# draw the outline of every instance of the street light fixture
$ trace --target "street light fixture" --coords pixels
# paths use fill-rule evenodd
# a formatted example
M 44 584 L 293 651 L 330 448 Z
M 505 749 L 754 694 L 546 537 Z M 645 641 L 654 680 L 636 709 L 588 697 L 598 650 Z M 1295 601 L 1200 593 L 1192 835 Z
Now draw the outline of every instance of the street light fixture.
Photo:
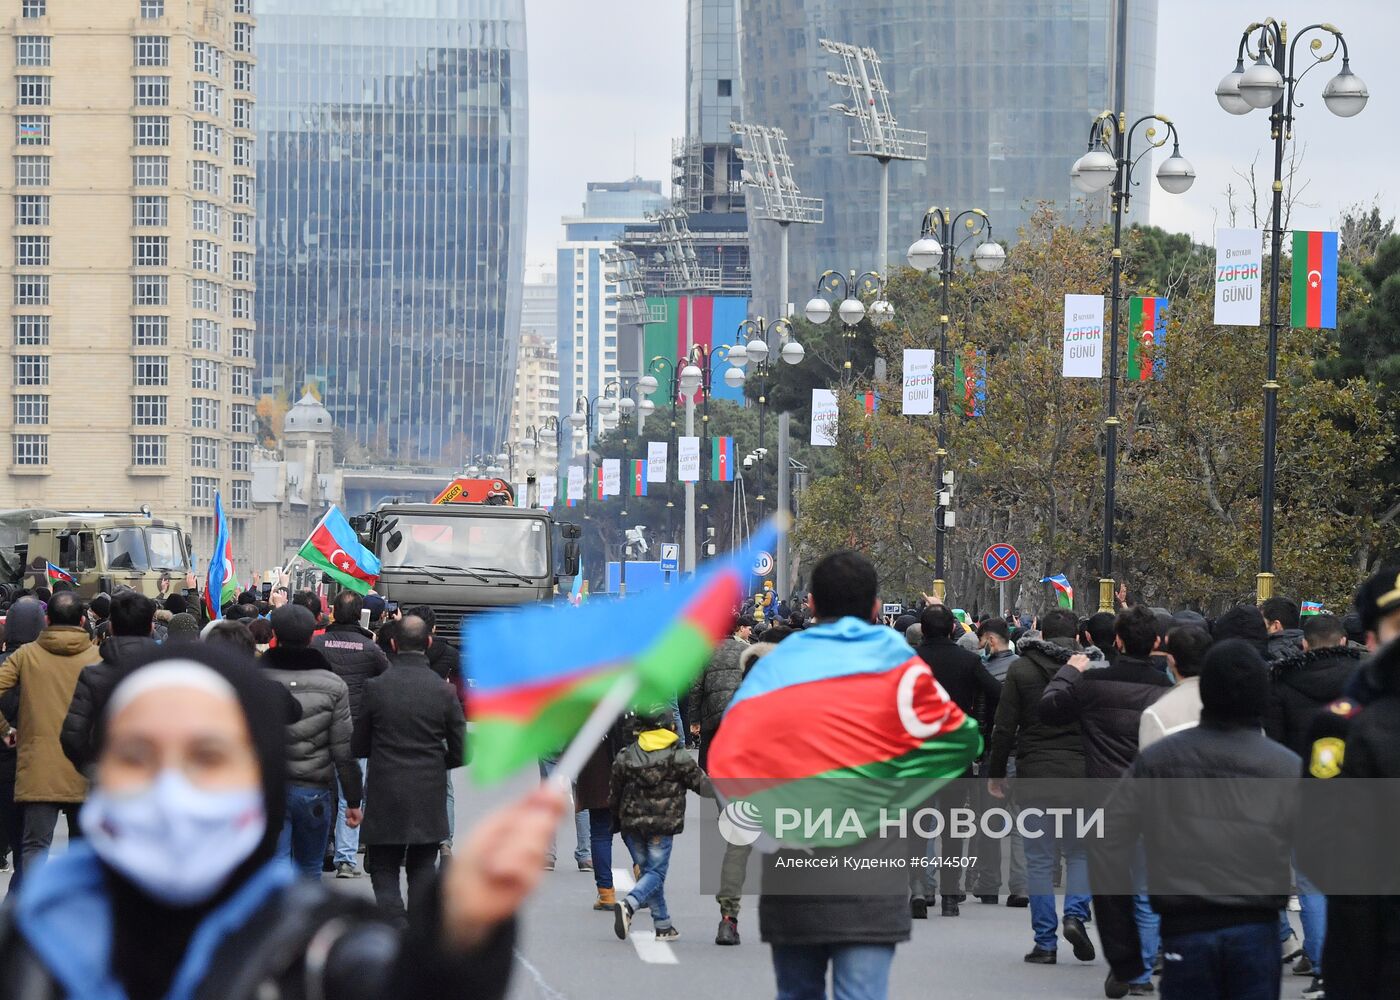
M 1174 122 L 1163 116 L 1149 113 L 1128 126 L 1124 112 L 1103 111 L 1091 123 L 1087 151 L 1071 169 L 1079 174 L 1080 184 L 1090 183 L 1096 192 L 1111 184 L 1111 210 L 1113 218 L 1113 246 L 1111 254 L 1111 307 L 1108 358 L 1108 394 L 1105 427 L 1105 476 L 1099 612 L 1114 611 L 1113 551 L 1115 528 L 1118 411 L 1118 352 L 1122 253 L 1121 249 L 1122 225 L 1131 197 L 1134 170 L 1144 157 L 1171 139 L 1174 151 L 1157 169 L 1158 182 L 1167 193 L 1180 194 L 1192 187 L 1196 172 L 1179 152 L 1179 135 Z M 1132 143 L 1140 128 L 1148 147 L 1135 156 Z M 1165 126 L 1167 132 L 1159 137 L 1157 124 Z
M 849 378 L 851 373 L 850 346 L 855 337 L 855 329 L 866 316 L 867 309 L 862 296 L 873 296 L 870 311 L 872 320 L 880 324 L 894 319 L 894 306 L 884 299 L 885 280 L 881 273 L 872 270 L 859 274 L 853 270 L 846 273 L 829 268 L 818 278 L 816 294 L 807 304 L 805 311 L 806 318 L 815 325 L 823 325 L 832 315 L 831 297 L 840 296 L 836 312 L 845 328 L 842 335 L 845 354 L 843 369 L 843 380 Z
M 796 341 L 793 327 L 786 318 L 770 322 L 761 317 L 739 323 L 735 336 L 736 347 L 729 349 L 728 359 L 732 367 L 724 375 L 726 384 L 736 388 L 744 384 L 750 375 L 759 378 L 758 450 L 766 453 L 765 440 L 767 393 L 770 376 L 775 375 L 775 364 L 779 358 L 788 365 L 797 365 L 805 356 L 805 349 Z M 761 519 L 766 498 L 763 487 L 762 468 L 760 467 L 758 492 L 755 498 Z M 746 365 L 752 365 L 752 371 L 745 371 Z
M 1338 117 L 1351 118 L 1363 110 L 1370 96 L 1365 83 L 1350 69 L 1348 45 L 1340 29 L 1328 23 L 1315 23 L 1304 28 L 1290 39 L 1286 22 L 1268 18 L 1245 27 L 1238 46 L 1236 69 L 1217 86 L 1216 96 L 1224 111 L 1241 116 L 1254 109 L 1270 108 L 1270 135 L 1274 142 L 1274 160 L 1270 276 L 1270 314 L 1265 391 L 1260 562 L 1255 591 L 1260 604 L 1273 595 L 1275 577 L 1273 571 L 1273 546 L 1278 389 L 1278 342 L 1283 323 L 1279 309 L 1280 258 L 1284 234 L 1282 226 L 1283 162 L 1286 143 L 1292 138 L 1294 108 L 1302 105 L 1296 100 L 1296 86 L 1308 72 L 1342 54 L 1341 70 L 1323 87 L 1323 103 Z M 1312 34 L 1307 50 L 1313 61 L 1300 72 L 1297 68 L 1298 42 Z M 1246 55 L 1256 60 L 1248 70 L 1243 69 Z M 1325 37 L 1331 35 L 1332 48 L 1324 53 Z

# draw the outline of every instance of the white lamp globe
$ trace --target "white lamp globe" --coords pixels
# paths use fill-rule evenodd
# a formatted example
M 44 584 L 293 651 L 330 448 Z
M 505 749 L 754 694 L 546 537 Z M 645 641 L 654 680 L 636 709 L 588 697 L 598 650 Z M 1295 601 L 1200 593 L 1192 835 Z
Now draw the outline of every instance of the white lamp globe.
M 887 323 L 893 320 L 895 311 L 893 305 L 885 299 L 879 299 L 871 304 L 870 311 L 870 315 L 873 322 L 880 325 Z
M 1215 93 L 1218 102 L 1225 111 L 1234 115 L 1246 115 L 1254 108 L 1240 95 L 1239 84 L 1245 68 L 1241 58 L 1232 72 L 1223 77 L 1217 86 Z
M 741 368 L 731 367 L 725 371 L 724 378 L 725 384 L 731 388 L 740 388 L 745 382 L 745 373 Z
M 1093 189 L 1080 172 L 1079 166 L 1080 161 L 1076 160 L 1072 167 L 1070 175 L 1073 186 L 1079 191 L 1087 194 L 1093 193 Z
M 688 395 L 694 394 L 701 384 L 702 378 L 701 370 L 693 364 L 687 364 L 682 370 L 680 378 L 680 385 L 682 392 Z
M 847 326 L 854 326 L 858 324 L 865 318 L 866 308 L 860 300 L 855 298 L 847 298 L 840 303 L 838 314 L 842 322 Z
M 648 398 L 643 398 L 638 405 L 638 411 L 643 418 L 649 417 L 655 411 L 656 407 L 655 403 Z
M 1111 184 L 1117 172 L 1117 164 L 1112 154 L 1102 149 L 1094 149 L 1083 155 L 1077 163 L 1081 186 L 1087 186 L 1086 190 L 1091 193 L 1101 190 Z
M 577 427 L 582 427 L 585 423 L 587 418 L 586 413 L 582 410 L 577 409 L 570 415 L 569 420 Z
M 1284 80 L 1278 71 L 1266 59 L 1262 52 L 1258 60 L 1243 73 L 1238 84 L 1239 95 L 1253 108 L 1258 109 L 1269 108 L 1278 102 L 1284 94 Z
M 798 365 L 805 357 L 805 348 L 798 342 L 794 341 L 790 341 L 782 347 L 780 354 L 784 362 L 790 365 Z
M 1194 169 L 1187 160 L 1174 150 L 1173 154 L 1161 164 L 1157 172 L 1158 183 L 1169 193 L 1182 194 L 1192 186 L 1196 177 Z
M 931 236 L 923 236 L 912 244 L 907 251 L 907 259 L 910 266 L 921 272 L 926 272 L 937 266 L 941 259 L 943 252 L 941 244 Z
M 830 317 L 832 313 L 831 303 L 824 298 L 817 296 L 808 301 L 803 313 L 809 322 L 819 325 L 824 324 Z
M 767 360 L 769 353 L 769 348 L 766 342 L 760 338 L 755 338 L 748 343 L 746 349 L 746 358 L 757 365 L 760 365 Z
M 743 342 L 735 344 L 728 349 L 727 354 L 727 359 L 731 365 L 738 369 L 742 370 L 747 364 L 749 359 L 746 345 Z
M 635 409 L 636 403 L 630 396 L 621 399 L 620 404 L 622 411 L 629 414 Z
M 979 245 L 975 250 L 973 256 L 974 263 L 979 269 L 990 272 L 999 270 L 1005 262 L 1005 250 L 1000 244 L 989 240 Z
M 649 374 L 644 376 L 638 381 L 638 386 L 644 394 L 649 395 L 657 391 L 659 384 L 656 378 Z
M 1323 91 L 1324 102 L 1331 111 L 1340 117 L 1348 118 L 1360 113 L 1364 108 L 1369 98 L 1369 92 L 1363 81 L 1351 71 L 1348 58 L 1344 58 L 1342 67 L 1338 74 L 1327 83 Z

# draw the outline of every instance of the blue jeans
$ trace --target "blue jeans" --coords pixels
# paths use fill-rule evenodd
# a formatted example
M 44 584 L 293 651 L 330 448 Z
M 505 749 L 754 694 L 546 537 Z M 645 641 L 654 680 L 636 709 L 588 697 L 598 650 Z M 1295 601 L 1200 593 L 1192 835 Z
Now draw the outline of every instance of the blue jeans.
M 1135 922 L 1138 930 L 1142 960 L 1146 972 L 1132 983 L 1150 983 L 1157 953 L 1161 950 L 1160 917 L 1151 907 L 1148 896 L 1144 891 L 1133 896 Z M 1134 884 L 1145 889 L 1147 880 L 1145 850 L 1140 840 L 1133 859 L 1132 872 Z
M 1327 899 L 1302 872 L 1298 870 L 1296 877 L 1300 906 L 1300 916 L 1303 932 L 1303 948 L 1314 969 L 1314 975 L 1323 976 L 1322 955 L 1327 926 Z
M 827 965 L 831 966 L 833 1000 L 884 1000 L 888 995 L 888 981 L 895 948 L 893 944 L 774 945 L 771 950 L 777 986 L 777 1000 L 826 1000 Z
M 612 868 L 612 854 L 613 840 L 611 811 L 606 809 L 584 811 L 589 827 L 591 854 L 593 860 L 595 884 L 598 889 L 610 889 L 614 887 Z
M 1084 844 L 1066 827 L 1064 836 L 1057 839 L 1054 818 L 1029 812 L 1023 814 L 1026 833 L 1024 840 L 1026 871 L 1030 902 L 1030 913 L 1036 948 L 1053 951 L 1057 949 L 1057 918 L 1053 874 L 1056 861 L 1057 846 L 1063 851 L 1066 861 L 1066 881 L 1063 908 L 1064 916 L 1084 920 L 1088 917 L 1090 901 L 1087 856 Z
M 574 856 L 576 862 L 582 863 L 591 859 L 590 845 L 590 832 L 588 812 L 585 810 L 574 814 L 576 845 Z M 540 759 L 539 764 L 539 773 L 542 780 L 547 779 L 553 772 L 558 763 L 556 759 Z M 549 861 L 554 862 L 557 857 L 557 836 L 551 839 L 548 855 Z
M 452 770 L 449 770 L 447 775 L 446 790 L 446 799 L 447 817 L 449 830 L 446 843 L 450 846 L 455 838 L 455 791 Z
M 1164 941 L 1164 972 L 1160 982 L 1163 1000 L 1278 1000 L 1281 992 L 1282 965 L 1277 923 L 1265 922 L 1167 937 Z
M 279 839 L 279 853 L 290 857 L 295 868 L 306 878 L 320 880 L 325 849 L 333 820 L 334 799 L 331 789 L 292 784 L 287 787 L 286 819 Z
M 669 863 L 672 846 L 672 837 L 667 835 L 647 837 L 625 832 L 622 837 L 633 861 L 641 870 L 640 878 L 632 889 L 625 898 L 635 912 L 649 906 L 656 930 L 669 929 L 671 922 L 664 895 L 664 885 Z
M 334 862 L 338 865 L 344 863 L 355 865 L 357 858 L 359 843 L 359 828 L 349 828 L 345 823 L 346 800 L 337 774 L 338 809 L 335 826 L 335 845 Z M 358 762 L 363 782 L 367 774 L 367 759 L 361 758 Z

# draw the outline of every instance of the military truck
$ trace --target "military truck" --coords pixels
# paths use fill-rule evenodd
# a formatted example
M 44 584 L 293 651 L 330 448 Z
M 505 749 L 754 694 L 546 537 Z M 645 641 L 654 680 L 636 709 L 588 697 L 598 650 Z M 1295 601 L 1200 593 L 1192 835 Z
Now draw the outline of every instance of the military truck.
M 124 585 L 153 597 L 184 590 L 186 576 L 192 569 L 189 539 L 178 524 L 139 513 L 72 513 L 33 508 L 0 512 L 0 577 L 5 585 L 28 587 L 51 586 L 47 568 L 50 563 L 74 579 L 77 591 L 87 599 Z
M 433 608 L 441 634 L 453 636 L 465 616 L 487 609 L 554 600 L 556 585 L 579 572 L 578 526 L 566 523 L 556 524 L 548 509 L 515 506 L 511 487 L 500 480 L 457 480 L 441 493 L 437 503 L 382 503 L 375 511 L 351 519 L 362 541 L 381 560 L 381 574 L 375 591 L 401 607 L 427 605 Z M 556 551 L 563 551 L 556 566 Z

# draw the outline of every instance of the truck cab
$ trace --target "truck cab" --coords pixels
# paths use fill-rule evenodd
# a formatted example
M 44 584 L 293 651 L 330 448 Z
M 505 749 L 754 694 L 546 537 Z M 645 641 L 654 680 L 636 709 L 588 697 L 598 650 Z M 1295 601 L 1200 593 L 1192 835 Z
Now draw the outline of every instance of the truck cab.
M 14 547 L 12 564 L 20 568 L 17 582 L 28 588 L 51 586 L 46 567 L 51 563 L 73 578 L 76 590 L 86 599 L 124 585 L 152 597 L 183 590 L 186 574 L 192 570 L 188 541 L 178 524 L 137 515 L 67 515 L 40 517 L 31 521 L 25 542 Z

